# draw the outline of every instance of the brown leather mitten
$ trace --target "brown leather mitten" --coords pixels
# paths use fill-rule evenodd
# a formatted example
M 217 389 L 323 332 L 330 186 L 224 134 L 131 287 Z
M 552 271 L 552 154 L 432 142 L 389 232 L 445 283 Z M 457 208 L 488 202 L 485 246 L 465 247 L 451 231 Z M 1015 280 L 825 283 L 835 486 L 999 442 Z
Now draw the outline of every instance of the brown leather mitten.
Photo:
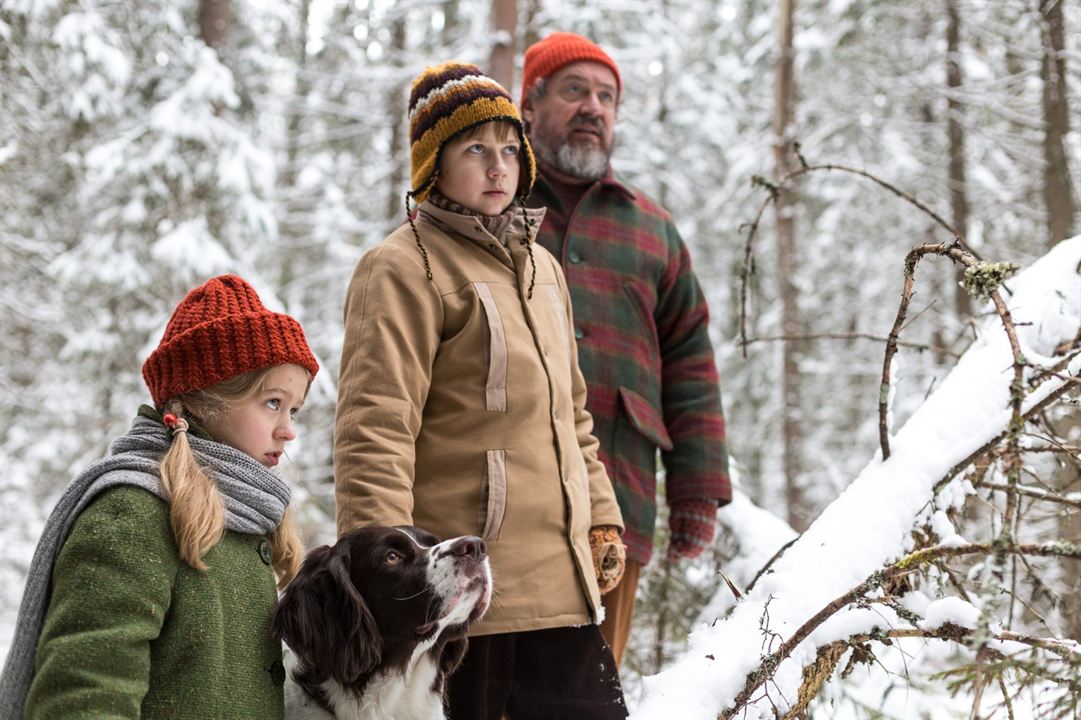
M 590 531 L 589 540 L 598 586 L 602 596 L 617 586 L 625 570 L 626 550 L 620 539 L 618 527 L 609 525 L 593 527 Z

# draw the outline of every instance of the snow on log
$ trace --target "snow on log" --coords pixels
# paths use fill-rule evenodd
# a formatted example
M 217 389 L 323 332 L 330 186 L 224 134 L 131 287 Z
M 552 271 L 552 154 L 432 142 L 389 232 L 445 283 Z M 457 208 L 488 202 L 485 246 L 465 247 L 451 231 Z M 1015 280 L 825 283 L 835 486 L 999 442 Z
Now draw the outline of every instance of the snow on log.
M 713 720 L 731 707 L 762 659 L 822 609 L 879 570 L 902 557 L 911 545 L 910 530 L 933 496 L 935 485 L 957 464 L 1004 431 L 1010 422 L 1013 353 L 997 314 L 984 323 L 977 338 L 944 381 L 891 440 L 891 455 L 884 463 L 878 455 L 754 586 L 724 619 L 691 633 L 687 651 L 665 671 L 645 679 L 642 700 L 630 717 L 634 720 Z M 1081 324 L 1081 235 L 1062 242 L 1007 283 L 1007 300 L 1027 366 L 1026 376 L 1056 364 L 1055 347 L 1074 339 Z M 836 632 L 824 627 L 806 637 L 773 670 L 767 699 L 760 693 L 740 709 L 739 718 L 772 718 L 796 701 L 804 667 L 814 662 L 818 647 L 836 638 Z M 1024 397 L 1024 408 L 1031 407 L 1081 374 L 1081 356 L 1074 356 L 1067 366 Z

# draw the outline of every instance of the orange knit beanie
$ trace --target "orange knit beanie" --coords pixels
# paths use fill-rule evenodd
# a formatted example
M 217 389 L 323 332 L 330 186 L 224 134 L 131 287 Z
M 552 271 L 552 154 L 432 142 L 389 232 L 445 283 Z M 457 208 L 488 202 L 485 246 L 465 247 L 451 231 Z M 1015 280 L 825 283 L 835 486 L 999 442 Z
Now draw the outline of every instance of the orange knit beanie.
M 588 39 L 578 34 L 566 32 L 554 32 L 531 46 L 525 51 L 522 90 L 520 101 L 524 102 L 533 86 L 538 80 L 549 77 L 565 65 L 580 61 L 592 61 L 607 66 L 614 74 L 617 86 L 617 94 L 621 94 L 621 79 L 617 65 L 605 51 Z
M 301 325 L 291 316 L 272 312 L 265 308 L 254 289 L 243 279 L 234 275 L 223 275 L 211 279 L 188 293 L 175 310 L 157 347 L 143 364 L 142 374 L 155 404 L 160 410 L 167 401 L 185 393 L 208 388 L 243 373 L 283 364 L 296 364 L 304 368 L 314 377 L 319 367 L 307 343 Z

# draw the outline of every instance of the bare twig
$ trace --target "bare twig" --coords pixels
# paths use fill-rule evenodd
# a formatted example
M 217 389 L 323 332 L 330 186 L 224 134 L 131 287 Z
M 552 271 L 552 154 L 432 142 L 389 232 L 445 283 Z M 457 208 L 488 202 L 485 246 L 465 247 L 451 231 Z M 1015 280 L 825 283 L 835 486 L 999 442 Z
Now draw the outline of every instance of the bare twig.
M 1072 349 L 1075 350 L 1081 347 L 1081 330 L 1080 328 L 1072 340 L 1061 343 L 1055 350 L 1054 355 L 1062 355 Z
M 1081 653 L 1077 648 L 1077 643 L 1051 638 L 1046 638 L 1010 631 L 1000 631 L 994 635 L 994 639 L 1003 642 L 1014 642 L 1049 651 L 1071 662 L 1081 664 Z M 891 638 L 923 638 L 932 639 L 963 640 L 972 636 L 976 631 L 947 623 L 940 628 L 934 629 L 900 628 L 887 631 L 884 635 Z M 864 641 L 876 638 L 868 635 L 859 635 L 849 639 L 853 641 Z M 989 656 L 999 656 L 999 652 L 989 648 Z
M 1027 486 L 1018 486 L 1012 489 L 1018 494 L 1044 501 L 1056 503 L 1073 507 L 1081 508 L 1081 500 L 1077 500 L 1067 497 Z M 1010 491 L 1010 487 L 1004 484 L 983 481 L 974 484 L 975 487 L 982 487 L 1000 491 Z
M 980 720 L 979 713 L 985 681 L 984 665 L 986 658 L 987 650 L 986 643 L 978 649 L 976 657 L 976 678 L 974 683 L 973 702 L 969 720 Z
M 1071 455 L 1075 455 L 1081 452 L 1081 445 L 1070 445 L 1062 443 L 1057 444 L 1041 445 L 1029 445 L 1024 448 L 1024 453 L 1062 453 Z
M 957 237 L 952 244 L 924 244 L 912 249 L 906 256 L 904 267 L 905 278 L 901 301 L 894 324 L 889 336 L 885 353 L 879 397 L 879 436 L 883 462 L 890 456 L 888 418 L 891 362 L 897 350 L 900 333 L 912 294 L 916 265 L 924 256 L 932 254 L 945 256 L 970 270 L 979 269 L 987 279 L 980 283 L 974 279 L 970 287 L 967 274 L 965 288 L 975 293 L 986 293 L 993 302 L 1007 336 L 1013 355 L 1014 380 L 1011 384 L 1011 404 L 1013 411 L 1010 424 L 1009 443 L 1012 452 L 1019 448 L 1020 429 L 1023 425 L 1021 410 L 1023 403 L 1023 374 L 1026 361 L 1021 352 L 1011 314 L 992 279 L 1010 271 L 1004 265 L 991 268 L 977 264 L 975 256 L 961 248 L 961 238 Z M 1014 461 L 1012 454 L 1008 466 L 1008 474 L 1019 475 L 1020 459 L 1019 453 Z M 1014 506 L 1007 502 L 1007 516 L 1012 519 Z
M 1052 376 L 1061 379 L 1068 379 L 1072 381 L 1076 381 L 1075 376 L 1063 375 L 1060 373 L 1067 368 L 1074 358 L 1081 354 L 1081 348 L 1074 348 L 1069 350 L 1065 350 L 1060 354 L 1054 356 L 1060 358 L 1055 364 L 1047 368 L 1035 368 L 1029 381 L 1030 388 L 1038 387 L 1043 382 Z
M 997 310 L 1012 349 L 1014 378 L 1010 386 L 1010 394 L 1012 414 L 1007 430 L 1006 471 L 1008 491 L 1001 536 L 996 544 L 995 561 L 999 565 L 1005 556 L 1006 546 L 1014 541 L 1013 526 L 1018 504 L 1016 488 L 1020 481 L 1022 462 L 1020 446 L 1024 423 L 1023 406 L 1025 394 L 1024 377 L 1024 368 L 1028 363 L 1021 351 L 1012 317 L 1006 304 L 997 290 L 990 292 L 990 297 Z
M 1081 385 L 1081 378 L 1073 376 L 1064 375 L 1060 373 L 1056 372 L 1049 372 L 1048 375 L 1062 380 L 1067 383 L 1073 383 L 1071 384 Z
M 1026 601 L 1015 593 L 1015 599 L 1024 607 L 1026 611 L 1032 614 L 1044 628 L 1049 628 L 1050 626 L 1046 618 L 1030 603 Z M 1036 573 L 1028 558 L 1022 555 L 1013 555 L 1014 559 L 1020 561 L 1028 572 L 1030 577 L 1039 583 Z
M 888 338 L 867 333 L 818 333 L 816 334 L 786 335 L 760 336 L 747 339 L 745 344 L 750 345 L 758 342 L 800 340 L 833 339 L 845 340 L 864 339 L 879 342 L 885 342 Z M 935 345 L 902 341 L 898 341 L 898 345 L 920 350 L 926 350 L 958 358 L 962 355 L 955 351 Z
M 937 298 L 932 298 L 932 300 L 921 310 L 917 313 L 902 327 L 902 331 L 915 322 L 933 307 L 937 302 Z M 959 357 L 959 354 L 953 353 L 954 355 Z
M 905 259 L 904 266 L 904 281 L 900 305 L 897 312 L 893 326 L 887 338 L 879 396 L 879 436 L 883 462 L 890 457 L 888 417 L 891 363 L 898 347 L 900 333 L 912 297 L 916 266 L 925 255 L 932 254 L 943 255 L 967 267 L 975 264 L 975 258 L 960 247 L 960 237 L 955 237 L 954 242 L 939 244 L 924 244 L 910 250 Z
M 756 583 L 770 568 L 791 546 L 797 542 L 802 534 L 793 538 L 778 549 L 774 554 L 763 566 L 756 574 L 746 588 L 745 593 L 749 594 Z
M 1000 674 L 997 678 L 999 687 L 1007 712 L 1007 716 L 1008 720 L 1014 720 L 1014 713 L 1008 690 L 1002 677 Z

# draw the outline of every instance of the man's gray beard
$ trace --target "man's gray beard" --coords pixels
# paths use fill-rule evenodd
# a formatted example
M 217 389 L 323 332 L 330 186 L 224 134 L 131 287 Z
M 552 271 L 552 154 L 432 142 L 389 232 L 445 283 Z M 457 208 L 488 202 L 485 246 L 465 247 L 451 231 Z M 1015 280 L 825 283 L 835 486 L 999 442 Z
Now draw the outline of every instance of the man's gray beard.
M 610 157 L 610 153 L 601 148 L 588 145 L 576 146 L 564 140 L 559 146 L 553 158 L 546 148 L 537 147 L 537 149 L 543 160 L 565 174 L 575 177 L 588 180 L 595 180 L 603 177 L 607 169 Z

